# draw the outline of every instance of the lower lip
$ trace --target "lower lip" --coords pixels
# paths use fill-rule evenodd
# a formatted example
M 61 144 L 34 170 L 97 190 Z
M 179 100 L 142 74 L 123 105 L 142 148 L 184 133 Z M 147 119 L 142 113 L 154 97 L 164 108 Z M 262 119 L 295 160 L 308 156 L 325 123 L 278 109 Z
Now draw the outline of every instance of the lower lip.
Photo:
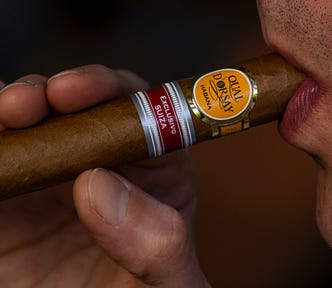
M 288 104 L 286 109 L 282 120 L 280 124 L 280 128 L 281 132 L 284 136 L 295 133 L 297 129 L 298 129 L 308 116 L 311 111 L 318 94 L 319 88 L 318 84 L 311 78 L 307 78 L 298 89 L 294 94 Z

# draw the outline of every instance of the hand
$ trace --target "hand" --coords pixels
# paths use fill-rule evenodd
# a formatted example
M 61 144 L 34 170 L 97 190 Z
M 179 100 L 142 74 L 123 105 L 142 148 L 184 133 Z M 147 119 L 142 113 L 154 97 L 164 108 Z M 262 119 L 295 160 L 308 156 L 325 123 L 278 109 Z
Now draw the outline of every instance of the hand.
M 288 104 L 284 117 L 280 125 L 281 135 L 290 143 L 310 154 L 318 164 L 317 209 L 317 220 L 320 230 L 328 243 L 332 248 L 332 135 L 332 123 L 331 119 L 332 103 L 332 16 L 332 0 L 316 0 L 298 1 L 280 0 L 276 1 L 266 0 L 258 0 L 258 4 L 264 35 L 267 42 L 271 47 L 301 69 L 306 72 L 308 78 L 295 94 Z
M 117 173 L 100 169 L 86 171 L 79 176 L 75 183 L 68 183 L 52 188 L 0 202 L 0 225 L 2 233 L 0 240 L 0 283 L 6 287 L 138 287 L 209 287 L 195 257 L 193 238 L 193 221 L 197 199 L 197 186 L 195 173 L 189 153 L 185 151 L 171 154 L 160 158 L 118 168 Z M 60 113 L 75 112 L 101 102 L 147 88 L 147 83 L 128 71 L 112 71 L 100 65 L 90 65 L 63 72 L 54 76 L 50 79 L 39 75 L 28 75 L 5 87 L 0 93 L 0 129 L 25 127 L 35 124 L 54 110 Z M 129 277 L 128 270 L 135 278 Z

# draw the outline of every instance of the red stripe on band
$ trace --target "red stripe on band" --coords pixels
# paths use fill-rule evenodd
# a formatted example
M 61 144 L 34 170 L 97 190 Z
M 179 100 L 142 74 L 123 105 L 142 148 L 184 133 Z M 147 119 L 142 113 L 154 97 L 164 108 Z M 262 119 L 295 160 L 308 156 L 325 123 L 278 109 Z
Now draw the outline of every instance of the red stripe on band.
M 148 90 L 144 92 L 147 97 L 156 121 L 157 125 L 164 152 L 165 153 L 184 147 L 182 134 L 178 118 L 171 98 L 167 90 L 164 86 L 161 86 Z

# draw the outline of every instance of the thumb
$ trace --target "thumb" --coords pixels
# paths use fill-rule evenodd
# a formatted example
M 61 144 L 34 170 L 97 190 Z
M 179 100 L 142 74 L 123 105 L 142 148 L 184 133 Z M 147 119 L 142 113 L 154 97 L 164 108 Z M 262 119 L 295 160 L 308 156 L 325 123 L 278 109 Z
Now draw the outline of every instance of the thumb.
M 110 257 L 144 283 L 153 287 L 189 287 L 193 288 L 210 287 L 201 271 L 194 251 L 192 242 L 188 237 L 185 224 L 179 213 L 172 208 L 159 202 L 122 177 L 112 172 L 102 169 L 85 171 L 76 181 L 74 187 L 74 199 L 78 214 L 81 220 L 86 226 L 99 245 L 103 247 Z

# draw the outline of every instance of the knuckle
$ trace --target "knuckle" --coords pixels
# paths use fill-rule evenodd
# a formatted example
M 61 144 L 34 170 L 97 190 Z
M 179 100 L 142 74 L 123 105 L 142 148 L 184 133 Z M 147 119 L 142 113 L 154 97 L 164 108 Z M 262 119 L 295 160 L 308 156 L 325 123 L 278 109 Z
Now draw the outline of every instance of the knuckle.
M 191 246 L 186 233 L 186 227 L 182 218 L 178 212 L 172 208 L 166 209 L 161 217 L 167 224 L 163 226 L 160 231 L 155 231 L 147 238 L 145 238 L 141 249 L 140 257 L 136 258 L 135 264 L 129 269 L 133 275 L 144 283 L 153 286 L 158 286 L 162 284 L 161 271 L 164 271 L 165 267 L 182 267 L 188 258 Z
M 153 263 L 161 261 L 163 262 L 167 261 L 171 262 L 176 261 L 186 252 L 189 244 L 188 236 L 187 235 L 186 226 L 183 219 L 177 211 L 172 208 L 168 208 L 167 215 L 164 220 L 168 222 L 164 227 L 165 228 L 156 235 L 157 239 L 152 240 L 154 244 L 150 255 Z

